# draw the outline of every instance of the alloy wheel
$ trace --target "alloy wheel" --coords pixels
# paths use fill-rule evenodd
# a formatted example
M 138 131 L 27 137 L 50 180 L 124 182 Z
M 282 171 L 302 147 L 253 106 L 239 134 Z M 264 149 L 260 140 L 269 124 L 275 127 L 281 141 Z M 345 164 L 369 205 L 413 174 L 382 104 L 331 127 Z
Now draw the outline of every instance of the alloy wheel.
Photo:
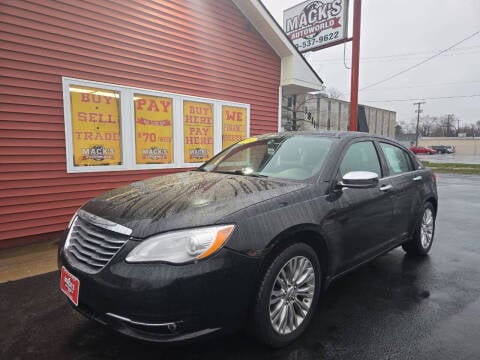
M 281 335 L 289 334 L 297 329 L 306 317 L 310 310 L 315 292 L 315 272 L 312 264 L 310 260 L 303 256 L 297 256 L 292 258 L 282 267 L 275 280 L 270 294 L 269 311 L 271 324 L 274 330 Z
M 424 249 L 427 249 L 430 245 L 432 241 L 433 236 L 434 224 L 433 214 L 431 209 L 427 208 L 426 208 L 423 215 L 422 219 L 421 228 L 421 244 Z

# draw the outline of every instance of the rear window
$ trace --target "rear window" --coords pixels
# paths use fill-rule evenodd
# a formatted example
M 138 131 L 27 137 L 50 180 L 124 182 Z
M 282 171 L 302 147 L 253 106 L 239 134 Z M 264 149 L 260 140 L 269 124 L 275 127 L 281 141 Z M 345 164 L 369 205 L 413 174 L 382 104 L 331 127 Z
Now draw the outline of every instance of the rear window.
M 400 148 L 391 144 L 381 142 L 380 145 L 383 152 L 385 156 L 389 170 L 390 175 L 394 175 L 403 173 L 408 172 L 413 170 L 411 159 L 407 152 Z

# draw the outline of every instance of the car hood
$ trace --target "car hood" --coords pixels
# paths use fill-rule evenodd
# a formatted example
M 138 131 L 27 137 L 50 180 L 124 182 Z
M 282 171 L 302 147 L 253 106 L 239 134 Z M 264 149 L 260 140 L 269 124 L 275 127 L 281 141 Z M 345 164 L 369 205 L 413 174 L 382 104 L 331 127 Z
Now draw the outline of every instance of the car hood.
M 208 172 L 192 171 L 157 177 L 133 183 L 125 187 L 112 190 L 90 201 L 82 207 L 83 210 L 132 229 L 132 237 L 143 238 L 169 230 L 214 224 L 226 216 L 263 201 L 302 188 L 305 184 L 296 182 Z

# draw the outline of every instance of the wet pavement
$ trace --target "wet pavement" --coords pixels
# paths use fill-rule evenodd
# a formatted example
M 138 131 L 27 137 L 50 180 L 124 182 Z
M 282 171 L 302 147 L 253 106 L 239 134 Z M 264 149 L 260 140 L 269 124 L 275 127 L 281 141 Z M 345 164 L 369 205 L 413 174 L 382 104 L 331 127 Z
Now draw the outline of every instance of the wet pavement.
M 467 176 L 440 174 L 438 179 L 440 204 L 435 240 L 430 257 L 414 258 L 406 256 L 401 249 L 396 249 L 360 268 L 333 284 L 320 301 L 320 306 L 310 327 L 300 340 L 284 349 L 272 350 L 259 345 L 245 333 L 209 341 L 172 347 L 142 342 L 122 336 L 90 321 L 73 311 L 58 289 L 59 277 L 56 272 L 16 281 L 0 284 L 0 359 L 204 359 L 289 359 L 293 360 L 334 359 L 480 359 L 480 236 L 478 232 L 478 215 L 480 211 L 480 176 Z
M 437 163 L 451 163 L 474 164 L 480 164 L 480 155 L 463 155 L 454 153 L 452 154 L 440 154 L 428 155 L 418 154 L 417 157 L 423 161 L 427 161 Z

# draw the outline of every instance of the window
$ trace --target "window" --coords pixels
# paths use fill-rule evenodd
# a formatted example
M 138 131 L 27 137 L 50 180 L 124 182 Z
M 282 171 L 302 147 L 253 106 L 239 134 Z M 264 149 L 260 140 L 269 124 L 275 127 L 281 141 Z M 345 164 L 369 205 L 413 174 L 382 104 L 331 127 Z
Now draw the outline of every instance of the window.
M 223 149 L 249 136 L 249 122 L 250 108 L 248 104 L 244 104 L 109 84 L 63 77 L 63 90 L 66 145 L 67 172 L 86 172 L 197 167 Z
M 123 161 L 122 156 L 121 131 L 120 96 L 119 91 L 74 85 L 69 87 L 72 121 L 72 131 L 71 131 L 73 151 L 73 162 L 74 166 L 89 166 L 122 165 Z
M 391 175 L 399 174 L 413 170 L 409 155 L 405 151 L 398 147 L 393 145 L 381 142 L 380 145 L 387 161 L 388 166 L 390 174 Z
M 264 176 L 281 178 L 285 179 L 302 180 L 308 179 L 318 173 L 322 167 L 327 154 L 330 148 L 332 140 L 327 138 L 304 136 L 283 137 L 269 136 L 271 137 L 261 139 L 251 138 L 244 140 L 229 148 L 205 164 L 201 169 L 204 171 L 223 172 L 256 176 Z
M 345 154 L 343 159 L 340 165 L 340 173 L 342 177 L 347 173 L 353 171 L 368 171 L 373 172 L 377 174 L 381 177 L 381 168 L 377 153 L 375 147 L 371 141 L 366 141 L 362 142 L 358 142 L 351 145 Z
M 222 148 L 224 149 L 243 139 L 247 138 L 247 115 L 246 108 L 242 107 L 237 107 L 227 106 L 223 105 L 222 108 L 222 129 L 223 133 L 222 140 L 223 145 Z
M 214 154 L 214 135 L 213 112 L 213 104 L 200 102 L 184 101 L 183 104 L 184 124 L 184 159 L 185 163 L 202 163 L 211 158 Z
M 173 151 L 174 142 L 173 135 L 173 99 L 171 98 L 145 95 L 141 94 L 134 94 L 135 122 L 135 144 L 136 164 L 171 164 L 174 162 Z

